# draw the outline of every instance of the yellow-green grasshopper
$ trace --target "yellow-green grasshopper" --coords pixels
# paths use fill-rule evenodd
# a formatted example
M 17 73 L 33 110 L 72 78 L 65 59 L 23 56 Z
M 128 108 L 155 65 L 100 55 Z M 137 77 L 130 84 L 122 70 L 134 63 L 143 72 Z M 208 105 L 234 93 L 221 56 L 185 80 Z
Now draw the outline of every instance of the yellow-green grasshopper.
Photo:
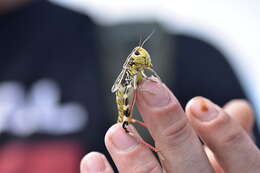
M 127 133 L 129 133 L 127 126 L 131 123 L 137 123 L 143 126 L 145 126 L 143 122 L 133 119 L 132 114 L 136 98 L 136 91 L 138 87 L 139 82 L 143 79 L 150 79 L 145 75 L 145 70 L 152 72 L 159 80 L 160 78 L 152 68 L 153 67 L 150 56 L 147 50 L 142 47 L 145 42 L 149 39 L 150 35 L 145 40 L 140 46 L 134 48 L 127 58 L 124 64 L 123 63 L 123 68 L 112 87 L 111 91 L 116 94 L 116 100 L 118 111 L 118 118 L 117 122 L 120 122 Z M 157 152 L 157 149 L 144 142 L 148 147 Z

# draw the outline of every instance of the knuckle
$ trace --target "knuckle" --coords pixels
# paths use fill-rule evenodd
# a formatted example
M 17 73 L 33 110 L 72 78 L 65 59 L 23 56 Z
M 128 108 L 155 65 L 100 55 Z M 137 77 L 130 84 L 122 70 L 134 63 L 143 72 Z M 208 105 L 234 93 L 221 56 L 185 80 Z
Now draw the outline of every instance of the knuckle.
M 173 100 L 170 104 L 165 107 L 158 109 L 153 109 L 153 114 L 158 115 L 156 116 L 161 116 L 165 115 L 166 116 L 170 113 L 174 112 L 178 113 L 182 112 L 182 108 L 180 104 L 178 102 L 174 101 Z
M 228 147 L 233 146 L 236 144 L 238 144 L 242 141 L 244 136 L 242 132 L 238 130 L 233 130 L 235 131 L 232 131 L 224 136 L 223 139 L 222 143 L 223 147 L 228 146 Z
M 238 127 L 233 124 L 231 119 L 228 115 L 221 111 L 218 119 L 214 124 L 214 126 L 212 130 L 216 131 L 216 133 L 222 133 L 218 135 L 223 136 L 221 137 L 219 142 L 222 147 L 230 147 L 230 145 L 234 145 L 239 143 L 243 140 L 244 136 L 244 134 L 242 130 Z
M 172 147 L 178 146 L 182 144 L 191 136 L 192 132 L 187 119 L 186 118 L 182 118 L 182 119 L 178 121 L 173 124 L 172 124 L 168 127 L 162 132 L 162 137 L 163 135 L 164 141 L 163 142 Z
M 218 119 L 214 124 L 214 126 L 212 130 L 216 131 L 221 137 L 219 141 L 221 147 L 230 147 L 230 145 L 234 146 L 234 145 L 239 143 L 243 140 L 244 136 L 243 132 L 239 127 L 235 126 L 234 125 L 232 122 L 231 117 L 230 117 L 224 112 L 220 112 L 219 118 Z
M 143 165 L 138 165 L 138 166 L 134 168 L 133 172 L 138 173 L 156 173 L 161 172 L 160 169 L 161 169 L 159 165 L 156 161 L 151 161 Z

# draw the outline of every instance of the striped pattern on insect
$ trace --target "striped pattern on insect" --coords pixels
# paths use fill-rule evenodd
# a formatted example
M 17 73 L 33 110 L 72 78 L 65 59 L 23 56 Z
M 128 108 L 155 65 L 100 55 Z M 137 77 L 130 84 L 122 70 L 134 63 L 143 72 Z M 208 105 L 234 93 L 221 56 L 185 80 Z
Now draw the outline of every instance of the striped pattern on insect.
M 129 133 L 127 126 L 131 123 L 137 123 L 143 126 L 145 124 L 140 121 L 133 119 L 132 115 L 133 109 L 135 102 L 136 96 L 136 92 L 139 82 L 144 79 L 152 80 L 145 75 L 145 70 L 151 71 L 156 78 L 160 79 L 156 72 L 152 69 L 153 65 L 152 65 L 150 56 L 147 50 L 141 47 L 147 39 L 146 39 L 141 46 L 134 48 L 128 57 L 123 65 L 123 68 L 112 87 L 111 91 L 116 94 L 116 100 L 118 111 L 118 122 L 122 123 L 122 127 L 124 128 L 127 133 Z M 144 142 L 148 147 L 157 152 L 157 149 Z

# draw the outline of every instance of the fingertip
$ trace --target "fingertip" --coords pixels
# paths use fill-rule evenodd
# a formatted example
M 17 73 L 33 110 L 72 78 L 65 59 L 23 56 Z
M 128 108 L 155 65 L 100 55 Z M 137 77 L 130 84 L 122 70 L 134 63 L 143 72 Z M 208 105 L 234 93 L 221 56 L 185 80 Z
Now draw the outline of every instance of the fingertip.
M 81 161 L 80 166 L 81 173 L 85 173 L 98 172 L 102 172 L 106 169 L 106 165 L 105 163 L 106 159 L 104 155 L 100 153 L 96 152 L 91 152 L 86 155 L 85 155 Z
M 194 117 L 197 121 L 198 120 L 201 122 L 205 122 L 210 121 L 216 118 L 219 113 L 218 110 L 217 106 L 209 100 L 203 97 L 199 96 L 197 97 L 195 97 L 189 101 L 186 107 L 186 112 L 188 116 L 188 118 L 194 120 Z
M 245 100 L 241 99 L 236 99 L 227 103 L 224 107 L 225 112 L 234 119 L 239 122 L 240 125 L 248 132 L 250 132 L 252 129 L 254 122 L 254 113 L 253 109 L 250 104 L 250 103 Z
M 127 133 L 126 132 L 122 127 L 122 123 L 118 123 L 110 127 L 105 136 L 105 144 L 108 150 L 111 152 L 111 151 L 116 152 L 128 152 L 128 151 L 133 149 L 139 144 L 136 138 L 135 138 Z M 129 124 L 128 129 L 131 129 L 131 132 L 136 132 L 132 129 L 134 128 L 130 125 Z
M 160 108 L 166 106 L 170 103 L 171 97 L 171 93 L 169 90 L 162 82 L 155 78 L 148 78 L 147 80 L 143 80 L 139 85 L 139 89 L 137 91 L 137 103 L 138 103 L 142 105 L 146 105 L 147 107 L 151 107 Z
M 126 133 L 126 132 L 122 126 L 122 123 L 117 123 L 110 127 L 107 132 L 105 136 L 105 141 L 106 147 L 112 158 L 119 172 L 126 172 L 124 171 L 131 172 L 150 172 L 154 171 L 155 173 L 159 168 L 160 170 L 160 166 L 158 163 L 156 159 L 148 148 L 147 149 L 145 145 L 142 145 L 141 138 L 138 134 L 134 127 L 130 124 L 127 128 L 128 129 L 130 133 Z
M 233 104 L 239 104 L 239 105 L 247 107 L 249 109 L 251 109 L 251 106 L 249 102 L 243 99 L 234 99 L 230 101 L 225 104 L 224 107 L 225 108 Z
M 115 123 L 117 124 L 112 125 L 107 131 L 105 135 L 104 141 L 106 146 L 108 146 L 111 141 L 111 138 L 115 132 L 115 131 L 120 130 L 122 130 L 119 128 L 122 128 L 120 123 Z
M 199 101 L 205 98 L 204 97 L 198 96 L 195 97 L 189 100 L 185 107 L 185 112 L 190 114 L 191 112 L 192 114 L 191 110 L 192 112 L 191 108 L 194 104 L 195 106 L 199 103 L 197 102 L 201 102 Z
M 226 110 L 224 111 L 232 111 L 237 110 L 237 112 L 243 111 L 243 113 L 245 113 L 249 115 L 249 113 L 252 117 L 253 120 L 253 116 L 254 112 L 252 107 L 250 103 L 247 101 L 243 99 L 235 99 L 230 101 L 226 104 L 225 104 L 223 108 Z

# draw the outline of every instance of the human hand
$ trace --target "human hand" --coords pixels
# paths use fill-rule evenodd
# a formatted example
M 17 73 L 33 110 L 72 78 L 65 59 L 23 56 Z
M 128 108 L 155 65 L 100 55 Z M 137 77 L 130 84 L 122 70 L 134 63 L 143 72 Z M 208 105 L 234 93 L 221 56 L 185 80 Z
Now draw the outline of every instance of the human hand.
M 133 173 L 146 172 L 161 173 L 165 172 L 170 173 L 182 173 L 191 172 L 196 173 L 227 172 L 231 173 L 260 172 L 260 152 L 247 133 L 252 126 L 252 112 L 249 106 L 243 101 L 234 101 L 230 103 L 222 109 L 210 101 L 201 97 L 197 97 L 193 99 L 187 104 L 185 113 L 175 97 L 163 83 L 146 80 L 139 86 L 144 89 L 137 92 L 137 102 L 138 108 L 154 140 L 156 145 L 164 159 L 160 159 L 161 165 L 156 159 L 149 149 L 128 134 L 122 129 L 121 124 L 114 124 L 108 131 L 105 137 L 105 144 L 115 163 L 120 173 Z M 113 173 L 113 170 L 103 155 L 95 152 L 91 152 L 84 157 L 81 164 L 81 173 L 87 173 L 98 172 Z M 199 136 L 209 149 L 204 150 L 205 147 L 200 143 Z M 137 136 L 139 134 L 130 126 Z M 144 91 L 148 90 L 155 94 Z

